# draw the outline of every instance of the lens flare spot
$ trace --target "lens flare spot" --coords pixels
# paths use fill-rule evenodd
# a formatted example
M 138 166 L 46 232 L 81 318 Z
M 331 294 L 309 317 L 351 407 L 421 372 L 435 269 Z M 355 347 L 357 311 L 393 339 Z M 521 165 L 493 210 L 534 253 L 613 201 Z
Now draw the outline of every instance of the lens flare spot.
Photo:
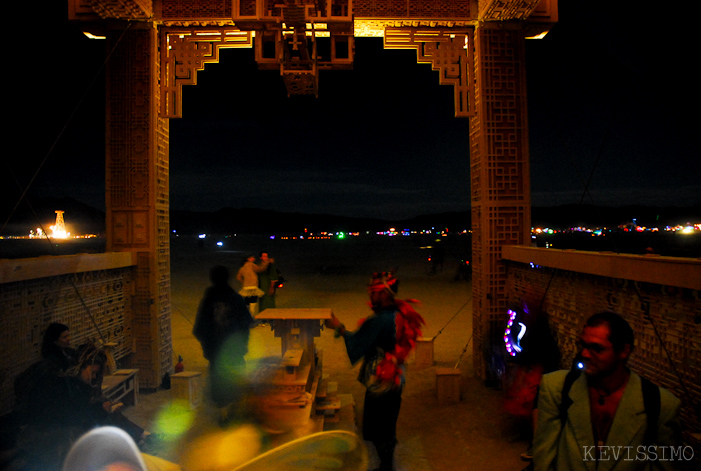
M 180 463 L 183 470 L 192 471 L 229 471 L 249 461 L 262 452 L 262 435 L 256 427 L 249 425 L 245 425 L 232 430 L 212 433 L 199 438 L 189 446 Z
M 189 402 L 182 400 L 177 400 L 171 402 L 164 407 L 158 414 L 153 428 L 154 432 L 163 434 L 169 436 L 182 436 L 190 429 L 195 417 L 195 411 L 190 410 Z

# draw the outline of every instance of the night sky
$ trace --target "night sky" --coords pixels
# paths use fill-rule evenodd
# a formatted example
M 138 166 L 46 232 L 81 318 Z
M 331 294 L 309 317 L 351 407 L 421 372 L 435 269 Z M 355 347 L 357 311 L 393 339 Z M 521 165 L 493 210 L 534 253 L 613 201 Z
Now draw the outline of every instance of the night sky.
M 209 64 L 198 76 L 198 85 L 184 87 L 183 118 L 170 120 L 171 208 L 211 211 L 227 206 L 396 219 L 425 214 L 469 210 L 469 159 L 468 120 L 453 118 L 453 87 L 438 85 L 438 74 L 427 64 L 416 64 L 415 51 L 383 50 L 381 38 L 357 38 L 354 71 L 322 71 L 318 98 L 302 97 L 287 98 L 282 79 L 276 71 L 257 71 L 252 50 L 222 50 L 219 64 Z M 656 12 L 631 12 L 640 1 L 610 2 L 618 5 L 601 17 L 587 2 L 560 1 L 560 21 L 543 40 L 527 40 L 532 205 L 545 206 L 581 202 L 612 206 L 635 204 L 688 206 L 701 203 L 698 127 L 699 92 L 692 74 L 699 41 L 680 19 L 662 21 Z M 13 116 L 8 132 L 8 144 L 16 139 L 23 143 L 3 157 L 2 183 L 13 205 L 19 193 L 12 174 L 25 186 L 44 161 L 27 197 L 70 197 L 104 209 L 104 75 L 99 72 L 105 58 L 104 41 L 87 40 L 75 25 L 67 23 L 64 2 L 47 2 L 53 5 L 35 14 L 35 30 L 41 33 L 14 49 L 16 78 L 8 94 L 22 97 L 19 107 L 5 97 Z

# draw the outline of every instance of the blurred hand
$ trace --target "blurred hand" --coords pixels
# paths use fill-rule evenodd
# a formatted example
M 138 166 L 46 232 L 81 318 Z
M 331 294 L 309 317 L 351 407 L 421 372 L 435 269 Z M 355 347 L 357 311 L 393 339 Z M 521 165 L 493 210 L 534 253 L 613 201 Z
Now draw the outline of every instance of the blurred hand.
M 337 317 L 332 313 L 331 316 L 333 316 L 329 319 L 326 319 L 324 324 L 327 328 L 334 329 L 338 328 L 341 324 L 341 323 Z

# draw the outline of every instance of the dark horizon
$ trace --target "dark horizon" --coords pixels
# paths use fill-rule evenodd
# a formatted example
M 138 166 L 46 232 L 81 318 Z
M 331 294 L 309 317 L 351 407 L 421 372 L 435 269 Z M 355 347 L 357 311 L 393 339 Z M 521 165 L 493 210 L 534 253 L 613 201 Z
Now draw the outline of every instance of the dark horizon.
M 471 214 L 469 210 L 419 215 L 415 217 L 402 219 L 358 218 L 326 213 L 280 212 L 255 208 L 228 208 L 210 211 L 194 211 L 171 208 L 170 220 L 171 230 L 181 230 L 185 227 L 191 231 L 200 232 L 204 229 L 197 229 L 198 224 L 218 233 L 235 232 L 294 232 L 308 226 L 316 230 L 354 231 L 359 230 L 387 230 L 390 226 L 397 225 L 397 229 L 407 229 L 418 230 L 433 227 L 440 229 L 447 228 L 452 231 L 470 230 Z M 613 207 L 582 204 L 537 207 L 531 206 L 532 226 L 559 229 L 576 226 L 601 227 L 614 227 L 636 220 L 639 225 L 646 227 L 676 225 L 701 222 L 701 205 L 659 207 L 655 206 L 631 205 Z M 104 233 L 105 215 L 104 211 L 77 200 L 68 198 L 52 198 L 37 201 L 30 210 L 25 204 L 19 208 L 1 235 L 10 236 L 25 235 L 38 224 L 51 225 L 55 219 L 55 209 L 65 210 L 64 218 L 68 226 L 80 225 L 83 229 L 80 233 Z

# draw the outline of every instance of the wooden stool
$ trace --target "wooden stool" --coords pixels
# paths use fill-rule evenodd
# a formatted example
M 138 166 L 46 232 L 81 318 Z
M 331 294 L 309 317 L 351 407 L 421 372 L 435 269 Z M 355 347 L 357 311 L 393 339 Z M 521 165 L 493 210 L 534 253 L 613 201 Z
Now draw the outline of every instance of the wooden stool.
M 199 407 L 201 403 L 202 397 L 201 372 L 184 371 L 170 376 L 171 380 L 171 394 L 174 399 L 181 399 L 188 402 L 191 410 Z
M 458 403 L 460 400 L 460 370 L 452 368 L 436 368 L 436 383 L 437 395 L 439 404 L 445 404 Z
M 420 367 L 429 366 L 433 366 L 434 362 L 434 337 L 418 337 L 416 340 L 415 365 Z

